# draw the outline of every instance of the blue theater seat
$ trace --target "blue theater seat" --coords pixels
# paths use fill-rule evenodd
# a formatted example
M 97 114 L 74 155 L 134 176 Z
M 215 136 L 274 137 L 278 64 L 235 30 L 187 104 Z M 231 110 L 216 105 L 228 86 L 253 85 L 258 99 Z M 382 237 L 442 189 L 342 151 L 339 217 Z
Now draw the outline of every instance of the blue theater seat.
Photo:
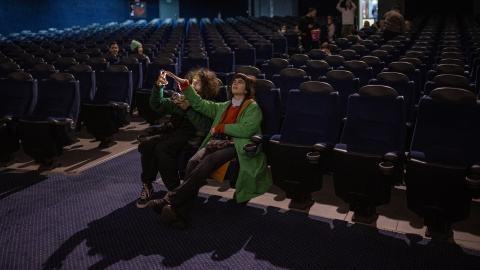
M 442 87 L 432 91 L 429 96 L 425 96 L 420 99 L 416 124 L 409 156 L 407 157 L 405 181 L 407 189 L 406 193 L 407 207 L 418 215 L 424 218 L 424 223 L 427 227 L 426 236 L 445 240 L 452 237 L 451 225 L 456 222 L 464 220 L 469 216 L 473 196 L 478 198 L 480 189 L 480 118 L 480 104 L 474 94 L 466 90 L 456 88 Z
M 358 93 L 349 96 L 347 117 L 340 141 L 334 148 L 332 157 L 335 194 L 350 205 L 350 210 L 354 212 L 353 221 L 365 223 L 370 223 L 377 219 L 376 207 L 389 203 L 391 195 L 391 186 L 395 183 L 402 181 L 404 160 L 405 126 L 404 101 L 403 97 L 398 97 L 396 91 L 391 87 L 379 85 L 368 85 L 361 88 Z
M 290 90 L 287 111 L 280 134 L 276 134 L 269 140 L 267 158 L 270 165 L 274 184 L 286 192 L 286 197 L 292 199 L 288 207 L 300 209 L 307 209 L 313 204 L 311 193 L 322 188 L 322 178 L 326 160 L 329 158 L 333 145 L 337 142 L 340 122 L 339 97 L 338 92 L 334 92 L 333 88 L 326 83 L 313 81 L 302 83 L 298 89 Z M 310 163 L 310 157 L 314 158 L 314 164 Z
M 37 103 L 31 116 L 20 117 L 18 124 L 18 131 L 24 152 L 33 158 L 35 162 L 40 164 L 40 169 L 50 169 L 56 166 L 55 158 L 63 153 L 63 147 L 77 142 L 75 131 L 75 127 L 77 122 L 80 106 L 80 96 L 79 83 L 70 73 L 53 73 L 48 80 L 38 82 L 38 94 Z
M 11 161 L 13 157 L 13 153 L 19 150 L 20 143 L 17 130 L 18 118 L 31 115 L 37 102 L 37 95 L 38 87 L 37 82 L 30 74 L 22 72 L 11 72 L 6 79 L 0 79 L 0 163 L 7 163 Z
M 82 106 L 82 113 L 84 122 L 88 133 L 92 134 L 100 143 L 99 147 L 106 148 L 115 144 L 113 135 L 119 131 L 119 128 L 130 124 L 130 109 L 132 97 L 132 73 L 126 66 L 118 65 L 114 65 L 107 68 L 106 72 L 101 72 L 97 77 L 97 90 L 91 103 L 84 103 Z

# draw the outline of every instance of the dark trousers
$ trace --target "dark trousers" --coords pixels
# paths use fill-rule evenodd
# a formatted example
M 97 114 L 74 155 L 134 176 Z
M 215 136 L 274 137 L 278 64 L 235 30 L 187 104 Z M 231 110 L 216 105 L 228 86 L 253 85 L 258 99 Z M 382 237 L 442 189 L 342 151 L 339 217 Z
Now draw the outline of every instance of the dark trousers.
M 151 184 L 156 178 L 158 172 L 159 172 L 165 185 L 168 190 L 173 190 L 180 185 L 178 161 L 179 154 L 187 144 L 191 136 L 177 134 L 167 136 L 169 137 L 165 139 L 159 138 L 157 141 L 147 142 L 147 145 L 142 147 L 141 156 L 142 171 L 141 178 L 142 182 L 146 184 Z M 141 149 L 140 145 L 138 149 Z
M 164 199 L 185 219 L 191 207 L 193 202 L 197 196 L 199 190 L 211 173 L 227 162 L 237 157 L 236 147 L 230 146 L 223 149 L 218 150 L 212 153 L 207 152 L 205 148 L 197 152 L 188 162 L 184 181 L 181 185 L 172 191 L 168 192 Z

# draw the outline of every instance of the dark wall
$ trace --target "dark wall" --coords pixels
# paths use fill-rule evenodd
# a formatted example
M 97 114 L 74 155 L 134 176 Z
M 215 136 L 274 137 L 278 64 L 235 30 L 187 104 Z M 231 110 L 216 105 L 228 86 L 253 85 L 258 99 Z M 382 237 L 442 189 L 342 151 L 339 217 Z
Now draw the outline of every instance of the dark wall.
M 129 19 L 129 6 L 130 0 L 61 0 L 16 0 L 12 1 L 2 1 L 2 7 L 0 10 L 0 16 L 1 20 L 0 27 L 0 33 L 5 36 L 11 33 L 27 30 L 34 32 L 41 30 L 45 30 L 51 27 L 62 29 L 76 25 L 83 27 L 93 23 L 105 24 L 111 22 L 123 22 Z M 158 0 L 141 0 L 147 2 L 147 21 L 158 17 L 159 7 Z
M 189 18 L 196 18 L 199 20 L 202 18 L 208 18 L 212 19 L 217 16 L 218 12 L 222 12 L 222 17 L 225 18 L 239 16 L 248 16 L 248 0 L 238 0 L 234 1 L 218 0 L 205 1 L 197 0 L 180 0 L 180 17 L 188 19 Z
M 448 1 L 426 0 L 417 1 L 413 0 L 405 0 L 405 11 L 406 17 L 413 17 L 421 15 L 426 15 L 434 13 L 445 14 L 445 13 L 452 14 L 468 14 L 473 15 L 475 10 L 474 9 L 474 2 L 479 0 L 457 1 Z

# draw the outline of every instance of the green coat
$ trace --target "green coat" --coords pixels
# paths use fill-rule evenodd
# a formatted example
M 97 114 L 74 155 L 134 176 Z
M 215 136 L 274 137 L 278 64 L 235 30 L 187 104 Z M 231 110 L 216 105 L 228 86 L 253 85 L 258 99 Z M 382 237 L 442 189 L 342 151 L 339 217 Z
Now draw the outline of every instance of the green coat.
M 161 87 L 154 85 L 152 91 L 150 99 L 150 104 L 151 108 L 157 112 L 162 115 L 175 113 L 181 115 L 186 115 L 195 128 L 199 131 L 205 130 L 210 128 L 212 124 L 212 119 L 194 110 L 184 110 L 177 105 L 169 98 L 164 98 L 163 92 L 164 88 L 163 86 Z
M 262 111 L 256 102 L 251 102 L 245 109 L 239 117 L 235 124 L 225 124 L 225 134 L 232 136 L 237 153 L 240 166 L 238 177 L 236 183 L 236 196 L 237 202 L 244 202 L 261 195 L 265 193 L 271 185 L 271 177 L 267 165 L 265 154 L 261 151 L 255 156 L 248 156 L 243 149 L 244 145 L 250 143 L 250 137 L 256 134 L 261 134 Z M 223 113 L 232 102 L 230 101 L 219 103 L 203 100 L 191 86 L 183 92 L 193 109 L 209 117 L 214 119 L 212 128 L 219 124 L 221 117 Z M 204 148 L 211 137 L 209 132 L 200 149 Z

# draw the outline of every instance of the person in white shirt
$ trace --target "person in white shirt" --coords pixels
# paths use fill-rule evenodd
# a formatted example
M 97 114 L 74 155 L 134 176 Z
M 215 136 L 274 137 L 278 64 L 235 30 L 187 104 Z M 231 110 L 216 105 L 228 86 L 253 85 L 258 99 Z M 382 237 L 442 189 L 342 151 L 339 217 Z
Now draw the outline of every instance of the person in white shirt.
M 354 28 L 354 24 L 355 12 L 357 8 L 355 4 L 350 0 L 339 0 L 337 4 L 336 9 L 342 13 L 342 36 L 345 38 L 349 35 L 351 34 L 351 30 Z M 340 5 L 345 1 L 345 6 L 343 7 Z

